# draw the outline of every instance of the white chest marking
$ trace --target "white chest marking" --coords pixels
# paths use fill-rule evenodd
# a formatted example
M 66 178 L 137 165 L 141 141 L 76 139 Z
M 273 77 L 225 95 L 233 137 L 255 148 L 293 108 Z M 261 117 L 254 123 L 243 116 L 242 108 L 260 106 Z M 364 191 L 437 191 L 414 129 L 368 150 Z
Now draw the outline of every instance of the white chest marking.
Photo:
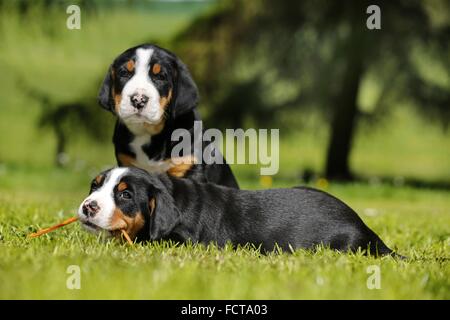
M 142 148 L 145 144 L 149 144 L 151 141 L 151 135 L 141 135 L 135 137 L 133 141 L 129 144 L 132 150 L 136 155 L 136 159 L 135 166 L 136 166 L 149 172 L 156 173 L 161 173 L 166 171 L 171 168 L 171 162 L 162 160 L 156 161 L 149 159 L 147 155 Z

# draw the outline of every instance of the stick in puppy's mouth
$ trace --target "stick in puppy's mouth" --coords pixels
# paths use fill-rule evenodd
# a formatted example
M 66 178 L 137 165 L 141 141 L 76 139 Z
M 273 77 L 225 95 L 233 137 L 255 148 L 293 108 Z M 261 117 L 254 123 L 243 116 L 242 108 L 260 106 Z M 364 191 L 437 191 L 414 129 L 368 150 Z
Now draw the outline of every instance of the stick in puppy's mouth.
M 50 227 L 42 229 L 34 233 L 29 234 L 28 237 L 31 238 L 35 238 L 53 231 L 67 225 L 79 220 L 78 217 L 72 217 L 62 222 Z M 133 242 L 128 234 L 125 229 L 120 229 L 121 233 L 128 243 L 132 246 Z
M 64 226 L 74 222 L 78 220 L 78 217 L 72 217 L 60 223 L 55 225 L 48 228 L 42 229 L 34 233 L 29 234 L 28 237 L 31 238 L 35 238 L 47 233 L 48 233 Z

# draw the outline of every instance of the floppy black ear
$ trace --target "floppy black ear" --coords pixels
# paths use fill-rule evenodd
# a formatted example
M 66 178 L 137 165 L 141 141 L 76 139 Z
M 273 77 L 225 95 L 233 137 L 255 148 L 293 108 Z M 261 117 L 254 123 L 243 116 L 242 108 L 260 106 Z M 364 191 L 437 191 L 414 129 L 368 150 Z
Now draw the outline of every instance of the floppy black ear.
M 107 110 L 113 112 L 114 108 L 114 101 L 112 96 L 113 76 L 112 74 L 113 70 L 112 71 L 112 66 L 110 66 L 106 75 L 101 85 L 98 95 L 98 101 L 101 106 Z
M 149 230 L 150 240 L 158 240 L 166 238 L 172 231 L 179 221 L 180 217 L 180 213 L 175 205 L 173 197 L 170 195 L 166 189 L 160 188 L 153 190 L 149 196 L 150 218 Z
M 196 85 L 187 67 L 181 60 L 177 58 L 176 61 L 177 74 L 176 93 L 174 108 L 172 112 L 174 118 L 180 115 L 184 114 L 193 109 L 197 106 L 199 98 L 199 93 Z

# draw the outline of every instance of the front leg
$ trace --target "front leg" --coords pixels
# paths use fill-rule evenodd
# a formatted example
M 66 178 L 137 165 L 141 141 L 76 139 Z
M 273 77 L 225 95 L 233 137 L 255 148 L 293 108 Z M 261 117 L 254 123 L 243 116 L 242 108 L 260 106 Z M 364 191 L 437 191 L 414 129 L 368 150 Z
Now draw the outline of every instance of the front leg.
M 194 165 L 198 163 L 196 159 L 193 155 L 179 157 L 167 159 L 164 161 L 168 161 L 170 163 L 170 167 L 167 172 L 170 176 L 181 178 L 185 176 L 189 170 L 191 170 Z

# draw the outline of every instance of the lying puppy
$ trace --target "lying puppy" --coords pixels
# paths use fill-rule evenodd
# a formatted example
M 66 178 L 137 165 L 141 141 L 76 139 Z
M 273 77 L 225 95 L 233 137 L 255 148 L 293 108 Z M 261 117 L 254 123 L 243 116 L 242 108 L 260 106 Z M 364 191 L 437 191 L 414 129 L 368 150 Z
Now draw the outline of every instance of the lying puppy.
M 206 244 L 214 242 L 222 246 L 228 241 L 235 245 L 248 243 L 260 246 L 264 252 L 273 250 L 276 244 L 284 250 L 303 248 L 311 249 L 320 244 L 342 251 L 362 249 L 376 255 L 395 255 L 373 231 L 368 228 L 353 210 L 336 198 L 324 192 L 309 188 L 274 189 L 254 191 L 234 189 L 212 184 L 204 184 L 191 180 L 174 178 L 164 174 L 150 174 L 140 169 L 131 167 L 110 169 L 97 176 L 92 182 L 90 194 L 82 203 L 78 212 L 80 221 L 87 230 L 97 232 L 103 230 L 115 236 L 120 235 L 120 230 L 125 229 L 132 239 L 141 240 L 169 239 L 180 242 L 189 240 Z
M 223 164 L 216 163 L 208 164 L 201 162 L 194 158 L 193 154 L 182 154 L 176 162 L 172 161 L 172 151 L 178 141 L 171 141 L 172 133 L 177 129 L 187 129 L 191 134 L 191 153 L 197 144 L 202 151 L 211 143 L 194 139 L 194 121 L 201 119 L 197 110 L 199 95 L 196 85 L 188 69 L 176 55 L 164 49 L 152 44 L 144 44 L 127 50 L 118 56 L 113 62 L 109 68 L 99 91 L 98 100 L 101 106 L 114 114 L 117 118 L 113 139 L 118 166 L 135 166 L 156 173 L 166 172 L 173 176 L 187 178 L 203 182 L 209 182 L 235 188 L 239 188 L 237 182 L 230 168 L 223 158 Z M 222 158 L 222 155 L 214 154 L 215 158 Z

